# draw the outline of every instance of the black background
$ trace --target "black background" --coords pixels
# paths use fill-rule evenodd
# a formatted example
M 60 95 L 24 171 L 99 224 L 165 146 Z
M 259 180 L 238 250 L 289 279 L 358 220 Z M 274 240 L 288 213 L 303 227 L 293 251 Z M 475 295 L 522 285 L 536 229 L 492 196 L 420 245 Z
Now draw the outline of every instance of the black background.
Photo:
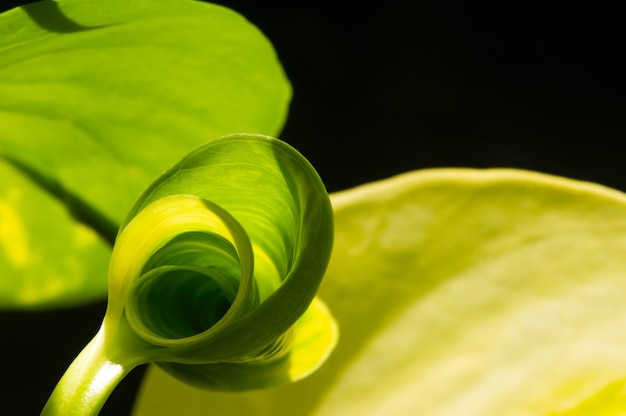
M 385 2 L 261 1 L 219 1 L 245 15 L 271 38 L 295 89 L 289 120 L 281 137 L 301 151 L 315 165 L 331 192 L 415 169 L 435 167 L 518 167 L 587 180 L 626 190 L 624 95 L 622 80 L 625 67 L 625 14 L 621 7 L 589 2 L 579 5 L 526 1 L 456 2 L 431 0 L 400 3 Z M 103 303 L 70 310 L 39 313 L 4 312 L 0 314 L 0 387 L 0 415 L 37 415 L 58 378 L 98 327 L 105 308 Z M 142 371 L 136 371 L 115 391 L 102 415 L 126 415 Z

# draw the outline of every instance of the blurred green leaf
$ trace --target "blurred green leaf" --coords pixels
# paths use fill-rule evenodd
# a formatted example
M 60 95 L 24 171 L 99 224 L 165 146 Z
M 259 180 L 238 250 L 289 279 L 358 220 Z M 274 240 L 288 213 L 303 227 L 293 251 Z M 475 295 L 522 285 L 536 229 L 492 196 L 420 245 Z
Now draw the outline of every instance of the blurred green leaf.
M 222 415 L 453 415 L 622 415 L 625 401 L 623 382 L 626 372 L 626 307 L 623 299 L 626 292 L 626 199 L 623 194 L 600 186 L 533 173 L 510 170 L 441 170 L 416 172 L 333 195 L 336 226 L 336 244 L 320 294 L 339 323 L 342 335 L 337 349 L 317 373 L 300 382 L 261 391 L 236 394 L 206 392 L 187 387 L 152 367 L 134 413 L 139 416 L 215 413 Z
M 55 302 L 58 297 L 62 297 L 69 303 L 76 299 L 92 299 L 106 293 L 107 279 L 97 278 L 86 283 L 87 278 L 99 277 L 107 271 L 110 252 L 108 244 L 91 228 L 73 218 L 62 201 L 52 198 L 39 186 L 31 182 L 9 164 L 0 159 L 0 269 L 0 306 L 5 307 L 14 307 L 26 305 L 48 306 L 47 302 Z
M 96 268 L 109 260 L 104 241 L 111 243 L 123 218 L 143 189 L 159 174 L 199 144 L 230 133 L 249 132 L 276 135 L 284 122 L 291 90 L 269 41 L 252 25 L 236 13 L 219 6 L 187 0 L 64 0 L 40 2 L 0 14 L 0 155 L 5 173 L 0 178 L 0 199 L 11 207 L 17 183 L 24 198 L 18 216 L 3 216 L 0 248 L 0 272 L 3 276 L 3 293 L 0 308 L 72 303 L 105 296 L 106 268 Z M 75 227 L 98 235 L 88 253 L 77 249 L 68 239 Z M 34 191 L 39 205 L 23 209 Z M 48 206 L 66 207 L 66 211 L 48 215 Z M 29 259 L 25 266 L 17 265 L 24 255 Z M 14 254 L 23 249 L 27 251 L 19 258 Z M 55 289 L 33 291 L 32 287 Z M 22 239 L 30 244 L 19 246 Z M 44 219 L 52 224 L 46 229 Z M 19 227 L 21 234 L 12 234 Z

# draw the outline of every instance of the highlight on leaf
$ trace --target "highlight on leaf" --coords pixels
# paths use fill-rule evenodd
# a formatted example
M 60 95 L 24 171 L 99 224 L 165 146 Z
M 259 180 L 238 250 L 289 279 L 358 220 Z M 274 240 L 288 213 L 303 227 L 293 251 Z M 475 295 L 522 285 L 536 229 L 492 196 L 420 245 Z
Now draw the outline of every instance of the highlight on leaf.
M 330 257 L 333 235 L 332 209 L 328 195 L 318 175 L 304 157 L 280 140 L 258 135 L 231 135 L 208 143 L 192 152 L 154 182 L 139 199 L 121 228 L 114 247 L 109 268 L 109 303 L 102 327 L 85 356 L 103 356 L 124 368 L 125 374 L 138 364 L 154 362 L 184 382 L 215 390 L 250 390 L 284 383 L 305 377 L 321 365 L 335 346 L 338 333 L 336 324 L 325 306 L 315 296 Z M 55 403 L 70 390 L 74 393 L 83 381 L 66 382 L 62 380 L 48 403 Z

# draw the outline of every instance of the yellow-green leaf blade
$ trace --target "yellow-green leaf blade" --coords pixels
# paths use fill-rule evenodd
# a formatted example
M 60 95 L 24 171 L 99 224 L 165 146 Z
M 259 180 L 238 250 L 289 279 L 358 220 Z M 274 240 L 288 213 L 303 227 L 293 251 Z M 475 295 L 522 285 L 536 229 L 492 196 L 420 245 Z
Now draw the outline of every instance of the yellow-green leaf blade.
M 618 415 L 624 398 L 616 387 L 626 374 L 626 308 L 622 299 L 626 289 L 626 198 L 621 194 L 599 186 L 520 171 L 435 170 L 414 173 L 333 196 L 336 219 L 336 242 L 329 270 L 319 293 L 339 323 L 342 335 L 338 348 L 321 370 L 304 381 L 284 387 L 238 396 L 218 394 L 201 395 L 177 387 L 178 401 L 171 405 L 157 392 L 170 384 L 163 376 L 152 372 L 138 406 L 137 414 L 171 414 L 172 409 L 193 409 L 210 403 L 223 414 L 236 414 L 242 409 L 258 415 L 395 415 L 416 414 L 439 415 L 520 415 L 589 414 Z

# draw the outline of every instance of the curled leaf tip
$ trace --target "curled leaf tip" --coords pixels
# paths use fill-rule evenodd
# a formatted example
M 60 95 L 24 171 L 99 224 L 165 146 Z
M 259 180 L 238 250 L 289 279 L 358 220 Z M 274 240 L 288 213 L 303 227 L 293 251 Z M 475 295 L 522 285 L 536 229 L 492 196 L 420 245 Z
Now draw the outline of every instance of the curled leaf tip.
M 198 148 L 157 180 L 138 201 L 118 236 L 112 256 L 109 275 L 109 307 L 105 320 L 112 329 L 126 324 L 139 340 L 133 344 L 138 352 L 185 381 L 212 389 L 243 390 L 273 385 L 301 378 L 319 366 L 336 342 L 337 330 L 331 315 L 319 300 L 313 300 L 329 259 L 333 235 L 332 212 L 328 196 L 316 172 L 300 154 L 280 140 L 258 135 L 231 135 Z
M 315 296 L 329 260 L 333 237 L 333 216 L 329 198 L 318 175 L 305 158 L 285 143 L 270 137 L 254 135 L 231 135 L 208 143 L 192 152 L 154 182 L 138 200 L 117 236 L 110 261 L 108 308 L 100 331 L 70 367 L 51 396 L 42 415 L 95 415 L 117 383 L 138 364 L 156 363 L 180 380 L 206 389 L 236 391 L 264 388 L 301 379 L 319 367 L 335 346 L 338 332 L 336 324 L 327 309 Z M 116 372 L 102 372 L 107 368 L 117 368 Z

